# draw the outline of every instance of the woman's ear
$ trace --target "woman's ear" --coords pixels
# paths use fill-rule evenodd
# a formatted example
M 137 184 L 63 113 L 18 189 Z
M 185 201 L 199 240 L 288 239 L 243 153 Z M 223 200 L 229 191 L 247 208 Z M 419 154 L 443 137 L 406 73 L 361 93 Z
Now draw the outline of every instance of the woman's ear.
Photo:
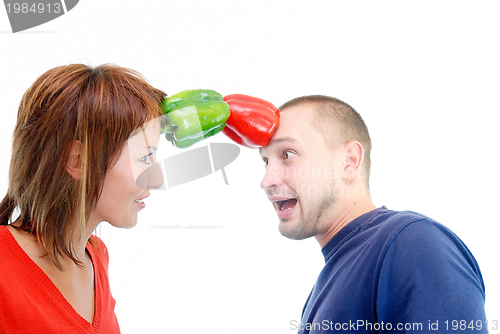
M 66 163 L 66 170 L 71 177 L 76 180 L 80 180 L 82 175 L 82 166 L 81 166 L 83 159 L 82 160 L 83 148 L 83 144 L 79 141 L 75 140 L 71 145 L 70 152 L 68 159 Z

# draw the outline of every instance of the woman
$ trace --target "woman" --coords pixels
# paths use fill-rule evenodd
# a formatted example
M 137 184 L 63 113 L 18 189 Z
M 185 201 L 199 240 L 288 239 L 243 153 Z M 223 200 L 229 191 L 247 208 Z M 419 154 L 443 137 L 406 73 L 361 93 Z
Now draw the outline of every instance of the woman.
M 8 191 L 0 205 L 0 333 L 120 333 L 114 310 L 115 302 L 110 292 L 107 273 L 108 255 L 104 243 L 92 233 L 101 222 L 105 221 L 116 227 L 130 228 L 136 224 L 138 211 L 145 207 L 144 199 L 149 196 L 149 189 L 161 186 L 163 181 L 161 173 L 155 164 L 155 153 L 160 134 L 161 104 L 166 94 L 152 87 L 137 72 L 112 65 L 104 65 L 94 68 L 79 64 L 53 68 L 37 79 L 24 95 L 19 107 L 17 123 L 14 131 Z

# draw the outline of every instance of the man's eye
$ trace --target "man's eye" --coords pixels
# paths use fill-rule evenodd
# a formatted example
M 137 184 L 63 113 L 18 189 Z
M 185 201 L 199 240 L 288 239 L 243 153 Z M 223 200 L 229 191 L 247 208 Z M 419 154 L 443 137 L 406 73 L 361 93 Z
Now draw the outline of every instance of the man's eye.
M 140 161 L 146 164 L 150 164 L 151 162 L 151 158 L 150 158 L 153 154 L 153 152 L 152 152 L 150 153 L 149 153 L 140 159 Z
M 284 151 L 283 153 L 283 157 L 284 159 L 288 159 L 292 156 L 296 154 L 295 153 L 290 151 Z
M 266 168 L 268 164 L 268 158 L 264 158 L 262 159 L 263 161 Z

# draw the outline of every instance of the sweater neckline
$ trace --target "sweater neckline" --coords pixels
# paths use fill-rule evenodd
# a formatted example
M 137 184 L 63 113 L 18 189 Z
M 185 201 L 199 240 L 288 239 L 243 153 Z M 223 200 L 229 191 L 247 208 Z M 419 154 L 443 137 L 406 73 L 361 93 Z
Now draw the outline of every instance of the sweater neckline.
M 333 237 L 321 250 L 326 262 L 336 252 L 339 247 L 358 232 L 363 225 L 370 220 L 380 212 L 388 209 L 384 206 L 378 208 L 368 212 L 356 218 L 349 223 L 344 227 L 336 234 Z
M 89 322 L 78 313 L 46 274 L 29 256 L 18 243 L 12 234 L 6 226 L 2 225 L 0 228 L 0 240 L 3 239 L 7 246 L 26 269 L 27 273 L 33 278 L 34 284 L 36 284 L 48 294 L 54 298 L 55 304 L 60 308 L 72 319 L 77 322 L 79 326 L 87 330 L 93 327 L 96 332 L 99 331 L 101 319 L 101 287 L 100 280 L 96 272 L 95 254 L 94 249 L 88 241 L 86 247 L 92 263 L 94 274 L 94 316 L 92 324 Z

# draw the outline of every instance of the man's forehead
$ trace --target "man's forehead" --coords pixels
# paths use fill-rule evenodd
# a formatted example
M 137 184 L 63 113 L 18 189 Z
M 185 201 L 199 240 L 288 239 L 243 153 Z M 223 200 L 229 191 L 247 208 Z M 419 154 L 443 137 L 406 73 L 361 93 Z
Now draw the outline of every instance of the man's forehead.
M 308 106 L 302 105 L 286 108 L 280 115 L 280 122 L 275 132 L 271 138 L 271 141 L 278 138 L 287 137 L 295 137 L 301 133 L 304 128 L 308 128 L 311 126 L 312 110 Z
M 284 109 L 280 111 L 280 125 L 284 123 L 285 124 L 301 124 L 310 120 L 314 113 L 313 114 L 314 109 L 314 105 L 307 103 L 302 103 L 302 104 L 291 106 Z
M 270 140 L 267 146 L 258 149 L 261 155 L 263 149 L 274 146 L 283 142 L 292 143 L 298 142 L 298 138 L 307 128 L 311 127 L 311 120 L 313 108 L 313 105 L 309 103 L 301 103 L 301 104 L 288 107 L 280 111 L 280 122 L 276 130 Z
M 321 104 L 314 102 L 304 102 L 294 105 L 288 106 L 280 111 L 280 124 L 271 138 L 267 146 L 258 150 L 261 155 L 266 152 L 266 148 L 275 146 L 281 143 L 292 143 L 300 146 L 313 144 L 316 145 L 320 142 L 324 142 L 325 138 L 323 132 L 318 129 L 319 120 L 317 114 L 317 109 Z
M 299 103 L 288 106 L 282 109 L 280 109 L 280 113 L 285 113 L 290 110 L 296 110 L 304 112 L 304 110 L 313 110 L 320 105 L 316 102 L 308 101 L 302 101 L 304 102 L 299 102 Z
M 274 139 L 273 139 L 269 142 L 268 146 L 275 145 L 284 142 L 297 142 L 297 140 L 295 138 L 291 137 L 282 137 Z
M 262 154 L 262 150 L 268 148 L 270 148 L 277 145 L 281 143 L 295 143 L 299 141 L 297 139 L 292 137 L 286 136 L 287 137 L 271 138 L 267 146 L 259 148 L 259 153 Z

